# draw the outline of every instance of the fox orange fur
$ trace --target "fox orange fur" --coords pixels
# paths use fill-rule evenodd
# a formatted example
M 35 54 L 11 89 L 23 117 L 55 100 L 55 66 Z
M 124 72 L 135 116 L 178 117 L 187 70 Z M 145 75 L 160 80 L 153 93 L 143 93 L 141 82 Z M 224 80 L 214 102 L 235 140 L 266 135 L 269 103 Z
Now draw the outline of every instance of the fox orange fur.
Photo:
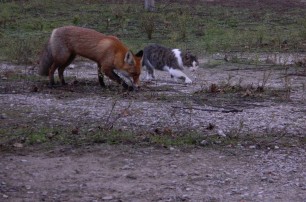
M 139 86 L 139 77 L 141 73 L 141 62 L 143 51 L 139 51 L 135 56 L 116 36 L 108 36 L 91 29 L 84 28 L 73 26 L 64 26 L 53 30 L 47 44 L 40 57 L 38 74 L 45 76 L 49 76 L 49 81 L 51 86 L 55 84 L 54 79 L 54 73 L 58 68 L 58 74 L 61 84 L 65 86 L 65 82 L 63 73 L 66 67 L 74 60 L 77 55 L 87 58 L 96 62 L 98 66 L 98 73 L 100 85 L 105 86 L 103 78 L 104 74 L 113 80 L 121 84 L 126 88 L 130 87 L 113 71 L 116 70 L 123 71 L 129 76 L 133 78 L 134 85 Z

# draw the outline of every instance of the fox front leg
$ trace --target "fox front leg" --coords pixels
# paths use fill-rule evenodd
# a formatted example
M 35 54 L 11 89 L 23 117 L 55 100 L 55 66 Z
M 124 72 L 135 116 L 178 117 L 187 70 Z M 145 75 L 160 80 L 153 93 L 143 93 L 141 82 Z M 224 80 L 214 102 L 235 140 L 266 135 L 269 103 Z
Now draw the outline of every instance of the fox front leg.
M 105 87 L 106 87 L 105 83 L 104 82 L 104 75 L 102 71 L 101 65 L 98 64 L 98 78 L 100 86 L 104 88 Z
M 64 73 L 63 75 L 65 68 L 66 67 L 62 67 L 58 68 L 58 73 L 61 85 L 63 86 L 67 84 L 66 83 L 64 79 Z

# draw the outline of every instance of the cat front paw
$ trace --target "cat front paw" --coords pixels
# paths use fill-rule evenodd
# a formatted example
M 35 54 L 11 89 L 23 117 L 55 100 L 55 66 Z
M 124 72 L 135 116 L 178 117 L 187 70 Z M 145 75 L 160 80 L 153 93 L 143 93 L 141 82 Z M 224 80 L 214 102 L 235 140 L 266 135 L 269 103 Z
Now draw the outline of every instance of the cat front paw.
M 187 84 L 191 84 L 192 82 L 192 80 L 188 78 L 185 78 L 185 83 Z
M 145 80 L 150 81 L 155 79 L 155 76 L 151 74 L 147 74 L 145 78 Z

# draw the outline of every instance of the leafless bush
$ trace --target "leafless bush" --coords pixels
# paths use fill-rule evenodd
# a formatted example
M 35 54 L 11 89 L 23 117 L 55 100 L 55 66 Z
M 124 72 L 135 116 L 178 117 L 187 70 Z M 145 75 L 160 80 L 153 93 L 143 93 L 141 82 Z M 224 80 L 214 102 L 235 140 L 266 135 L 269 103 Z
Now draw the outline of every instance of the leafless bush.
M 38 40 L 31 37 L 26 39 L 20 38 L 6 38 L 8 44 L 10 42 L 10 46 L 6 49 L 8 59 L 18 64 L 26 64 L 26 65 L 35 63 L 39 51 L 37 47 L 41 47 L 38 44 Z
M 152 13 L 144 13 L 143 17 L 141 19 L 141 26 L 143 30 L 147 35 L 147 37 L 150 41 L 152 39 L 154 31 L 155 31 L 155 24 L 156 16 Z

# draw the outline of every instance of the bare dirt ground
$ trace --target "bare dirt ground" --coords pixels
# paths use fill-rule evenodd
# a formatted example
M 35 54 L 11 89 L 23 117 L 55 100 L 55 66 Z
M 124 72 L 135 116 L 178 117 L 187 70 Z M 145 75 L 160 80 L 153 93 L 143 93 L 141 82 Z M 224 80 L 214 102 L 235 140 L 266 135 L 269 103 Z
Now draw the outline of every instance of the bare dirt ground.
M 171 150 L 151 148 L 139 148 L 123 146 L 114 146 L 103 145 L 94 147 L 72 150 L 60 150 L 48 153 L 32 153 L 21 155 L 6 154 L 0 156 L 1 196 L 1 201 L 305 201 L 306 196 L 305 171 L 305 150 L 300 148 L 294 148 L 265 151 L 261 150 L 247 150 L 243 149 L 237 150 L 233 153 L 210 149 L 194 149 L 190 151 Z
M 79 147 L 59 146 L 48 149 L 31 147 L 27 148 L 17 148 L 0 154 L 0 201 L 7 201 L 306 201 L 305 143 L 306 119 L 306 86 L 305 68 L 274 66 L 255 66 L 242 64 L 218 63 L 203 61 L 202 67 L 195 72 L 186 72 L 195 82 L 189 85 L 174 82 L 166 72 L 158 72 L 156 81 L 144 82 L 139 92 L 126 93 L 109 80 L 109 89 L 101 89 L 98 85 L 95 64 L 84 62 L 76 63 L 75 67 L 66 70 L 67 86 L 50 89 L 46 86 L 47 79 L 37 79 L 30 67 L 17 66 L 9 64 L 0 64 L 1 75 L 0 86 L 0 104 L 1 114 L 0 125 L 2 129 L 19 128 L 26 128 L 30 126 L 58 128 L 58 127 L 77 128 L 81 130 L 93 131 L 102 126 L 111 126 L 122 130 L 155 132 L 160 131 L 195 131 L 203 134 L 203 138 L 212 134 L 218 134 L 222 139 L 234 134 L 244 136 L 259 135 L 274 136 L 269 145 L 259 148 L 260 144 L 230 145 L 223 147 L 206 147 L 204 141 L 203 146 L 190 148 L 170 147 L 162 148 L 153 146 L 121 145 L 114 146 L 103 144 Z M 287 145 L 281 138 L 292 139 Z
M 38 79 L 31 67 L 18 66 L 4 63 L 0 64 L 0 138 L 5 141 L 0 143 L 0 201 L 157 201 L 285 201 L 306 202 L 306 159 L 305 155 L 306 117 L 306 68 L 286 67 L 279 65 L 255 65 L 235 64 L 203 60 L 201 69 L 195 72 L 188 73 L 194 82 L 191 86 L 173 82 L 167 74 L 159 72 L 157 81 L 145 82 L 139 92 L 122 92 L 120 88 L 111 82 L 109 89 L 101 89 L 98 85 L 95 64 L 79 62 L 75 67 L 66 71 L 68 86 L 50 89 L 46 85 L 46 79 Z M 106 127 L 151 134 L 196 132 L 203 135 L 203 141 L 194 147 L 160 146 L 141 146 L 136 144 L 126 145 L 92 144 L 79 147 L 60 145 L 44 148 L 39 144 L 27 145 L 18 138 L 6 142 L 1 131 L 12 131 L 12 137 L 14 131 L 30 131 L 34 128 L 66 128 L 93 133 Z M 252 1 L 230 0 L 206 0 L 201 2 L 229 6 L 250 8 L 255 12 L 269 6 L 273 11 L 281 12 L 291 7 L 305 8 L 305 0 L 264 0 Z M 263 136 L 263 139 L 243 143 L 237 142 L 221 145 L 217 142 L 229 140 L 234 135 L 242 138 Z M 206 141 L 206 137 L 217 134 L 220 138 L 212 144 Z M 76 138 L 80 137 L 75 133 Z

